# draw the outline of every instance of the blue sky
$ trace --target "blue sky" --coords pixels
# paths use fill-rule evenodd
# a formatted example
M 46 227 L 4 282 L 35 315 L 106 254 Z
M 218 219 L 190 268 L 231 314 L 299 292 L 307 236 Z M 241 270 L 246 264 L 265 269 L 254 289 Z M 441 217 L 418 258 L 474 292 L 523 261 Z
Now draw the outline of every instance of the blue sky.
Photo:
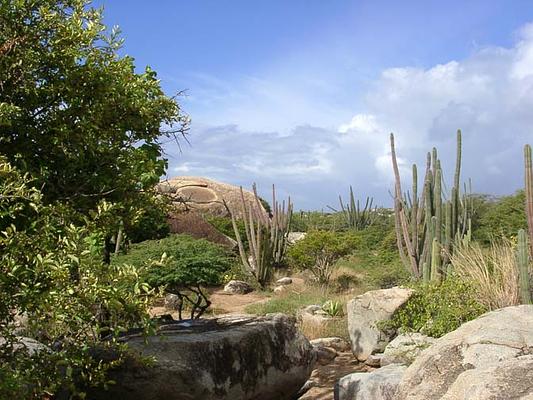
M 282 194 L 291 194 L 298 209 L 319 209 L 336 204 L 338 193 L 346 193 L 351 184 L 360 196 L 373 195 L 380 204 L 390 205 L 391 171 L 388 150 L 388 133 L 395 131 L 404 172 L 412 162 L 420 163 L 432 145 L 440 148 L 446 175 L 452 173 L 455 129 L 464 129 L 464 177 L 472 177 L 475 191 L 498 194 L 511 193 L 522 186 L 521 145 L 533 139 L 533 2 L 516 0 L 496 1 L 372 1 L 278 0 L 261 1 L 181 0 L 134 1 L 100 0 L 93 4 L 103 6 L 107 25 L 120 25 L 125 41 L 123 52 L 134 57 L 139 68 L 149 65 L 157 72 L 168 95 L 184 90 L 188 92 L 179 102 L 192 119 L 190 146 L 183 145 L 181 154 L 175 145 L 168 145 L 169 177 L 180 175 L 200 175 L 248 187 L 255 181 L 264 194 L 273 182 Z

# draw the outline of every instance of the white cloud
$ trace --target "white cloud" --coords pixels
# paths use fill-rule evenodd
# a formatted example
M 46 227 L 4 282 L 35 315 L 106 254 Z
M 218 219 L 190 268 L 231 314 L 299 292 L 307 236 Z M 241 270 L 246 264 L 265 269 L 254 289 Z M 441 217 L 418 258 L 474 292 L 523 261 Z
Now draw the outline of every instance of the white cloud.
M 407 174 L 413 161 L 423 166 L 426 151 L 435 145 L 439 150 L 448 179 L 454 166 L 456 128 L 463 129 L 464 177 L 471 177 L 476 191 L 501 194 L 511 192 L 522 186 L 522 145 L 533 140 L 533 23 L 520 29 L 515 45 L 509 48 L 491 47 L 480 49 L 463 60 L 454 60 L 425 69 L 410 67 L 385 69 L 356 102 L 352 118 L 346 116 L 345 109 L 336 112 L 333 106 L 324 104 L 318 84 L 316 98 L 307 91 L 297 92 L 305 78 L 294 76 L 296 83 L 292 86 L 284 75 L 280 81 L 249 78 L 245 86 L 253 89 L 231 94 L 232 101 L 225 109 L 219 109 L 211 127 L 194 126 L 190 139 L 195 147 L 184 149 L 182 154 L 173 159 L 179 171 L 194 174 L 209 174 L 214 178 L 248 186 L 255 180 L 267 188 L 273 181 L 286 192 L 296 193 L 297 207 L 316 208 L 335 202 L 336 196 L 351 184 L 365 195 L 375 195 L 381 203 L 390 204 L 389 191 L 392 179 L 389 149 L 389 132 L 395 133 L 402 174 Z M 228 89 L 217 82 L 217 91 Z M 224 97 L 218 92 L 216 102 Z M 334 90 L 341 90 L 337 81 Z M 210 118 L 205 116 L 200 119 L 204 122 Z

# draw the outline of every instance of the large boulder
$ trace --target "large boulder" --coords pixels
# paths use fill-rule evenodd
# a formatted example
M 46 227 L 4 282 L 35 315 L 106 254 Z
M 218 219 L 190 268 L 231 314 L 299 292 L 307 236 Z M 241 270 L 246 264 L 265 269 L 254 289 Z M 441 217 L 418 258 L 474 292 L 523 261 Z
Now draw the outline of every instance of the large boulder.
M 196 211 L 203 214 L 207 214 L 215 216 L 228 216 L 227 210 L 224 204 L 224 200 L 230 209 L 238 216 L 241 217 L 242 202 L 240 188 L 236 186 L 220 182 L 215 181 L 201 177 L 180 176 L 159 183 L 156 188 L 161 193 L 170 196 L 174 204 L 179 211 Z M 248 205 L 255 208 L 259 208 L 259 211 L 266 212 L 262 205 L 258 205 L 253 193 L 243 189 L 244 198 Z
M 397 398 L 401 400 L 421 400 L 444 399 L 452 400 L 467 399 L 533 399 L 533 383 L 531 354 L 533 354 L 533 305 L 522 305 L 502 309 L 485 314 L 477 319 L 464 324 L 456 330 L 442 337 L 420 355 L 406 371 L 401 383 Z
M 335 386 L 334 391 L 334 400 L 392 400 L 396 399 L 395 395 L 402 377 L 407 367 L 403 365 L 396 364 L 392 364 L 368 373 L 354 373 L 346 376 L 340 379 Z
M 373 353 L 383 351 L 385 347 L 389 342 L 391 338 L 391 333 L 384 331 L 378 327 L 378 322 L 390 319 L 397 309 L 403 305 L 410 297 L 413 291 L 410 289 L 398 287 L 393 288 L 370 291 L 356 297 L 347 304 L 348 329 L 352 346 L 352 351 L 359 361 L 364 361 Z
M 96 400 L 111 399 L 146 400 L 264 400 L 292 400 L 311 375 L 316 355 L 307 339 L 297 330 L 294 319 L 282 314 L 274 314 L 266 317 L 234 316 L 210 320 L 188 321 L 164 326 L 157 336 L 149 337 L 146 343 L 142 336 L 125 337 L 125 341 L 132 352 L 138 356 L 155 358 L 152 364 L 144 364 L 130 360 L 110 372 L 110 378 L 116 382 L 109 390 L 90 393 L 89 398 Z
M 381 366 L 392 364 L 401 364 L 410 365 L 424 350 L 432 345 L 437 340 L 419 333 L 406 333 L 399 335 L 386 346 L 384 353 L 381 359 Z

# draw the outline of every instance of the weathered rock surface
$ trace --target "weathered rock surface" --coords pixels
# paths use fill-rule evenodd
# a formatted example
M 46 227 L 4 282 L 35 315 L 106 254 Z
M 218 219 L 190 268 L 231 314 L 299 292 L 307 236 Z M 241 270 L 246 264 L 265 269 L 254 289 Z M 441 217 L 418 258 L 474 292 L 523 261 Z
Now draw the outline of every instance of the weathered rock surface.
M 203 216 L 196 212 L 189 211 L 191 212 L 181 211 L 183 212 L 176 212 L 169 216 L 168 221 L 171 233 L 182 234 L 187 234 L 199 239 L 205 239 L 209 241 L 223 246 L 232 250 L 237 248 L 237 242 L 233 239 L 220 232 L 212 225 L 205 220 Z
M 146 400 L 292 400 L 310 377 L 316 355 L 307 339 L 296 329 L 295 320 L 280 313 L 261 318 L 246 316 L 178 323 L 165 326 L 158 336 L 150 337 L 146 344 L 141 336 L 132 336 L 124 339 L 128 346 L 135 354 L 156 358 L 154 365 L 142 365 L 137 362 L 129 360 L 122 366 L 110 372 L 110 378 L 118 382 L 106 392 L 90 393 L 89 398 L 96 400 L 111 399 Z
M 350 345 L 345 339 L 338 337 L 329 337 L 325 338 L 319 338 L 309 341 L 315 347 L 328 347 L 333 349 L 339 352 L 345 352 L 350 350 Z
M 206 213 L 215 216 L 228 216 L 227 208 L 223 205 L 225 200 L 228 206 L 237 216 L 241 217 L 241 197 L 240 188 L 236 186 L 220 182 L 215 181 L 201 177 L 179 176 L 163 182 L 159 183 L 156 188 L 159 192 L 167 195 L 171 197 L 176 208 L 180 211 L 196 211 L 202 213 Z M 261 212 L 266 212 L 261 204 L 258 206 L 253 193 L 247 190 L 243 190 L 245 201 L 251 206 L 255 208 L 259 207 Z
M 464 324 L 456 330 L 440 338 L 420 355 L 406 371 L 401 383 L 397 398 L 401 400 L 466 399 L 533 399 L 533 380 L 530 373 L 531 359 L 529 355 L 533 354 L 533 305 L 522 305 L 502 309 L 485 314 L 477 319 Z M 492 396 L 489 393 L 499 393 Z
M 335 350 L 329 347 L 319 346 L 313 346 L 316 354 L 317 356 L 317 362 L 322 365 L 327 365 L 334 361 L 338 354 Z
M 278 279 L 276 282 L 277 285 L 288 285 L 292 284 L 292 279 L 289 277 L 285 277 Z
M 289 244 L 293 244 L 305 238 L 307 234 L 306 232 L 289 232 L 287 239 L 287 240 Z
M 249 293 L 253 291 L 253 289 L 247 282 L 236 280 L 230 280 L 224 287 L 224 292 L 225 292 L 233 294 L 245 294 Z
M 419 333 L 405 333 L 398 336 L 387 345 L 381 359 L 381 366 L 392 364 L 402 364 L 409 365 L 426 349 L 436 342 L 436 339 L 424 335 Z
M 394 312 L 409 299 L 413 291 L 407 288 L 393 287 L 394 288 L 370 291 L 356 297 L 347 304 L 348 329 L 352 347 L 353 354 L 361 361 L 367 360 L 368 356 L 374 353 L 383 351 L 385 347 L 391 339 L 390 334 L 379 329 L 377 324 L 381 321 L 390 319 Z
M 354 373 L 346 376 L 339 380 L 335 386 L 334 395 L 334 400 L 392 400 L 396 399 L 395 395 L 402 377 L 407 367 L 402 365 L 392 364 L 368 373 Z
M 533 399 L 533 355 L 527 355 L 512 359 L 506 360 L 498 363 L 488 368 L 481 369 L 477 368 L 463 372 L 448 390 L 445 396 L 442 397 L 443 400 L 465 400 L 469 399 L 484 400 L 509 400 L 516 399 L 529 400 Z
M 16 350 L 26 351 L 28 355 L 32 356 L 40 352 L 45 351 L 50 351 L 50 348 L 36 340 L 32 338 L 19 336 L 15 338 L 15 340 L 9 342 L 13 345 L 13 349 Z M 6 345 L 6 341 L 4 337 L 0 337 L 0 347 Z
M 365 364 L 369 366 L 374 368 L 378 368 L 382 366 L 381 362 L 383 358 L 383 353 L 374 353 L 376 354 L 372 354 L 365 360 Z

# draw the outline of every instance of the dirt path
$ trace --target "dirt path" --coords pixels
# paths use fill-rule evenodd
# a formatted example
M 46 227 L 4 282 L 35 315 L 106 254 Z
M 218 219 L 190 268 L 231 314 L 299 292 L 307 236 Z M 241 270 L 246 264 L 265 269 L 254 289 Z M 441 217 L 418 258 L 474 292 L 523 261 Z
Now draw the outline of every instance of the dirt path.
M 245 308 L 252 304 L 256 304 L 268 301 L 269 297 L 261 293 L 253 292 L 244 295 L 234 294 L 229 294 L 220 289 L 210 294 L 210 300 L 212 303 L 211 307 L 213 314 L 217 315 L 226 314 L 241 314 L 245 313 Z
M 317 385 L 313 387 L 298 400 L 334 400 L 334 384 L 341 378 L 355 372 L 366 372 L 370 369 L 366 365 L 357 361 L 351 352 L 340 353 L 333 362 L 324 366 L 317 363 L 313 371 L 310 379 Z

